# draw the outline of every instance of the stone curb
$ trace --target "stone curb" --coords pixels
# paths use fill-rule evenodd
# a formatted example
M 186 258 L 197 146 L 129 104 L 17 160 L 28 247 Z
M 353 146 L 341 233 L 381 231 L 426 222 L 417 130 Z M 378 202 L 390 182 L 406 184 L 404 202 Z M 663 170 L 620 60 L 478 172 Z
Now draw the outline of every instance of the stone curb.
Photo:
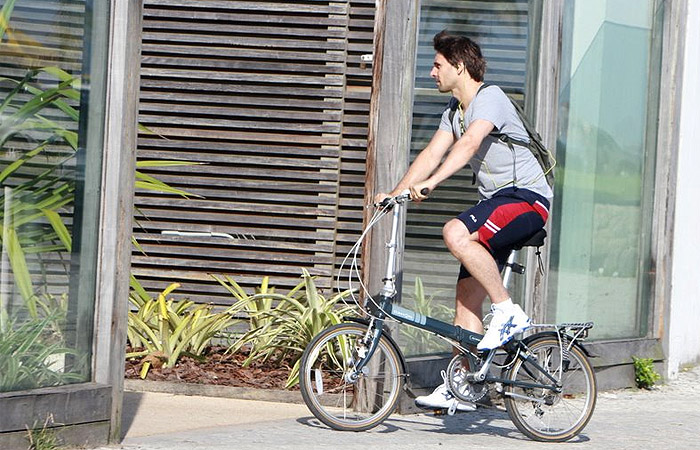
M 300 391 L 291 391 L 275 389 L 265 389 L 199 384 L 176 382 L 144 380 L 124 379 L 124 390 L 132 392 L 144 392 L 165 393 L 181 395 L 226 398 L 298 404 L 304 404 Z

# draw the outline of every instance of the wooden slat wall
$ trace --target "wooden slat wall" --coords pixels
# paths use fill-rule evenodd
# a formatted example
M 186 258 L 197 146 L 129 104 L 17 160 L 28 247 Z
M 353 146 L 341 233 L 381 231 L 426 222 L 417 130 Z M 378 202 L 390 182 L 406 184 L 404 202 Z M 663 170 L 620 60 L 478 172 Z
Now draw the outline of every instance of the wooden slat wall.
M 272 284 L 282 289 L 297 284 L 302 267 L 317 275 L 319 287 L 329 287 L 337 260 L 357 232 L 361 221 L 361 187 L 364 178 L 363 161 L 371 68 L 360 68 L 359 55 L 371 47 L 372 1 L 309 0 L 291 3 L 279 1 L 146 0 L 144 7 L 143 55 L 141 74 L 140 122 L 161 136 L 140 134 L 138 152 L 139 160 L 184 160 L 204 164 L 174 168 L 144 169 L 167 183 L 201 197 L 184 198 L 138 190 L 135 202 L 139 211 L 133 232 L 146 254 L 134 250 L 131 270 L 149 290 L 160 290 L 174 280 L 184 284 L 179 292 L 195 300 L 228 304 L 233 299 L 211 280 L 210 273 L 228 274 L 248 288 L 259 284 L 263 276 L 270 275 Z M 197 231 L 227 233 L 238 239 L 161 236 L 163 230 Z
M 50 66 L 56 66 L 74 76 L 81 77 L 84 15 L 84 0 L 37 0 L 30 2 L 17 1 L 10 19 L 9 28 L 0 45 L 0 76 L 21 80 L 32 69 Z M 41 154 L 46 158 L 33 158 L 2 184 L 12 186 L 31 178 L 42 171 L 73 154 L 73 150 L 68 145 L 52 145 Z M 0 155 L 0 162 L 3 167 L 16 159 L 19 153 L 35 148 L 47 134 L 33 131 L 18 135 L 5 145 Z M 41 111 L 43 116 L 71 131 L 77 131 L 78 124 L 57 108 L 47 107 Z M 54 87 L 58 84 L 57 78 L 40 72 L 30 83 L 46 89 Z M 6 95 L 16 86 L 12 83 L 4 80 L 0 84 L 0 94 L 4 100 Z M 16 100 L 28 101 L 34 96 L 26 92 L 15 95 Z M 77 102 L 70 100 L 64 100 L 77 109 Z
M 494 1 L 446 0 L 422 0 L 421 13 L 411 151 L 412 159 L 423 149 L 436 129 L 450 95 L 440 95 L 429 75 L 434 55 L 431 38 L 442 29 L 471 37 L 480 45 L 487 62 L 486 81 L 498 85 L 517 100 L 522 100 L 524 93 L 528 35 L 528 0 Z M 444 223 L 478 200 L 476 189 L 472 184 L 472 171 L 466 168 L 441 185 L 433 194 L 430 200 L 419 205 L 410 205 L 407 221 L 404 279 L 403 291 L 405 299 L 410 299 L 416 276 L 421 277 L 428 292 L 434 293 L 448 304 L 453 304 L 455 283 L 459 265 L 444 246 L 441 230 Z
M 10 19 L 9 28 L 0 47 L 0 67 L 4 76 L 23 77 L 29 67 L 58 66 L 67 72 L 80 75 L 82 58 L 84 15 L 84 0 L 37 0 L 35 1 L 17 1 Z
M 363 64 L 360 56 L 373 54 L 374 33 L 375 0 L 350 0 L 347 67 L 343 118 L 339 204 L 337 222 L 336 248 L 333 287 L 337 287 L 337 279 L 340 274 L 342 288 L 347 288 L 347 264 L 339 274 L 345 257 L 358 238 L 362 230 L 362 222 L 364 201 L 364 189 L 366 170 L 366 154 L 370 97 L 372 81 L 372 64 Z

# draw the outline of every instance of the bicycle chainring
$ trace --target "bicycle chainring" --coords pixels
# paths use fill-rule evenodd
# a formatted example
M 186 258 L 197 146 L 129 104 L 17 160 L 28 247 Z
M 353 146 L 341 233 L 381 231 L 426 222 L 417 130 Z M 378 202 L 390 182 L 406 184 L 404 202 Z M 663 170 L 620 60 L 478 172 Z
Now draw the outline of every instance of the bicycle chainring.
M 452 359 L 447 369 L 447 383 L 450 391 L 458 400 L 466 402 L 476 402 L 488 394 L 488 387 L 486 383 L 470 383 L 467 379 L 467 374 L 479 371 L 480 365 L 472 354 L 459 354 Z

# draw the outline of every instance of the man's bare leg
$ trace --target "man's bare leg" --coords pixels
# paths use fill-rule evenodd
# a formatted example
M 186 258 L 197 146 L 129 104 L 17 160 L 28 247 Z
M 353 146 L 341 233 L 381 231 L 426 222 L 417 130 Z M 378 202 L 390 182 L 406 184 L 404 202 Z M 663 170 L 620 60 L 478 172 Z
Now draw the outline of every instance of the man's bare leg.
M 483 287 L 493 303 L 497 304 L 507 300 L 511 297 L 503 286 L 499 271 L 496 262 L 489 252 L 478 240 L 478 232 L 470 233 L 463 222 L 457 219 L 452 219 L 443 227 L 443 237 L 449 250 L 465 267 L 469 272 Z
M 482 306 L 486 293 L 481 284 L 472 277 L 459 280 L 456 287 L 455 315 L 454 324 L 471 331 L 482 333 L 483 329 L 481 320 L 482 314 Z M 431 394 L 417 397 L 414 402 L 419 406 L 426 408 L 444 408 L 448 409 L 453 408 L 460 411 L 472 411 L 476 409 L 476 405 L 469 402 L 462 402 L 453 397 L 448 389 L 446 382 L 437 387 Z
M 482 334 L 483 333 L 482 314 L 483 302 L 486 296 L 486 291 L 478 281 L 472 277 L 462 279 L 457 282 L 456 293 L 455 317 L 454 324 L 471 331 Z
M 518 333 L 524 331 L 530 324 L 530 320 L 518 305 L 514 304 L 502 283 L 499 270 L 496 262 L 489 252 L 478 240 L 478 232 L 470 233 L 465 224 L 460 219 L 453 219 L 447 223 L 443 229 L 443 236 L 448 248 L 454 256 L 458 258 L 476 281 L 478 281 L 491 298 L 493 315 L 489 329 L 478 344 L 477 349 L 481 351 L 493 349 L 502 345 Z

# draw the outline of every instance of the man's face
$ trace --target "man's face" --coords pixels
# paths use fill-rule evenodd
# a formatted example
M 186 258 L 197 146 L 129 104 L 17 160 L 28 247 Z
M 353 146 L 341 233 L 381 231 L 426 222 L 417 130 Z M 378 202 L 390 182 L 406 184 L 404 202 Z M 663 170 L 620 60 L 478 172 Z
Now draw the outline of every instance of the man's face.
M 431 70 L 430 75 L 435 81 L 439 91 L 443 93 L 452 91 L 457 84 L 459 77 L 457 68 L 451 65 L 442 54 L 436 53 L 432 70 Z

